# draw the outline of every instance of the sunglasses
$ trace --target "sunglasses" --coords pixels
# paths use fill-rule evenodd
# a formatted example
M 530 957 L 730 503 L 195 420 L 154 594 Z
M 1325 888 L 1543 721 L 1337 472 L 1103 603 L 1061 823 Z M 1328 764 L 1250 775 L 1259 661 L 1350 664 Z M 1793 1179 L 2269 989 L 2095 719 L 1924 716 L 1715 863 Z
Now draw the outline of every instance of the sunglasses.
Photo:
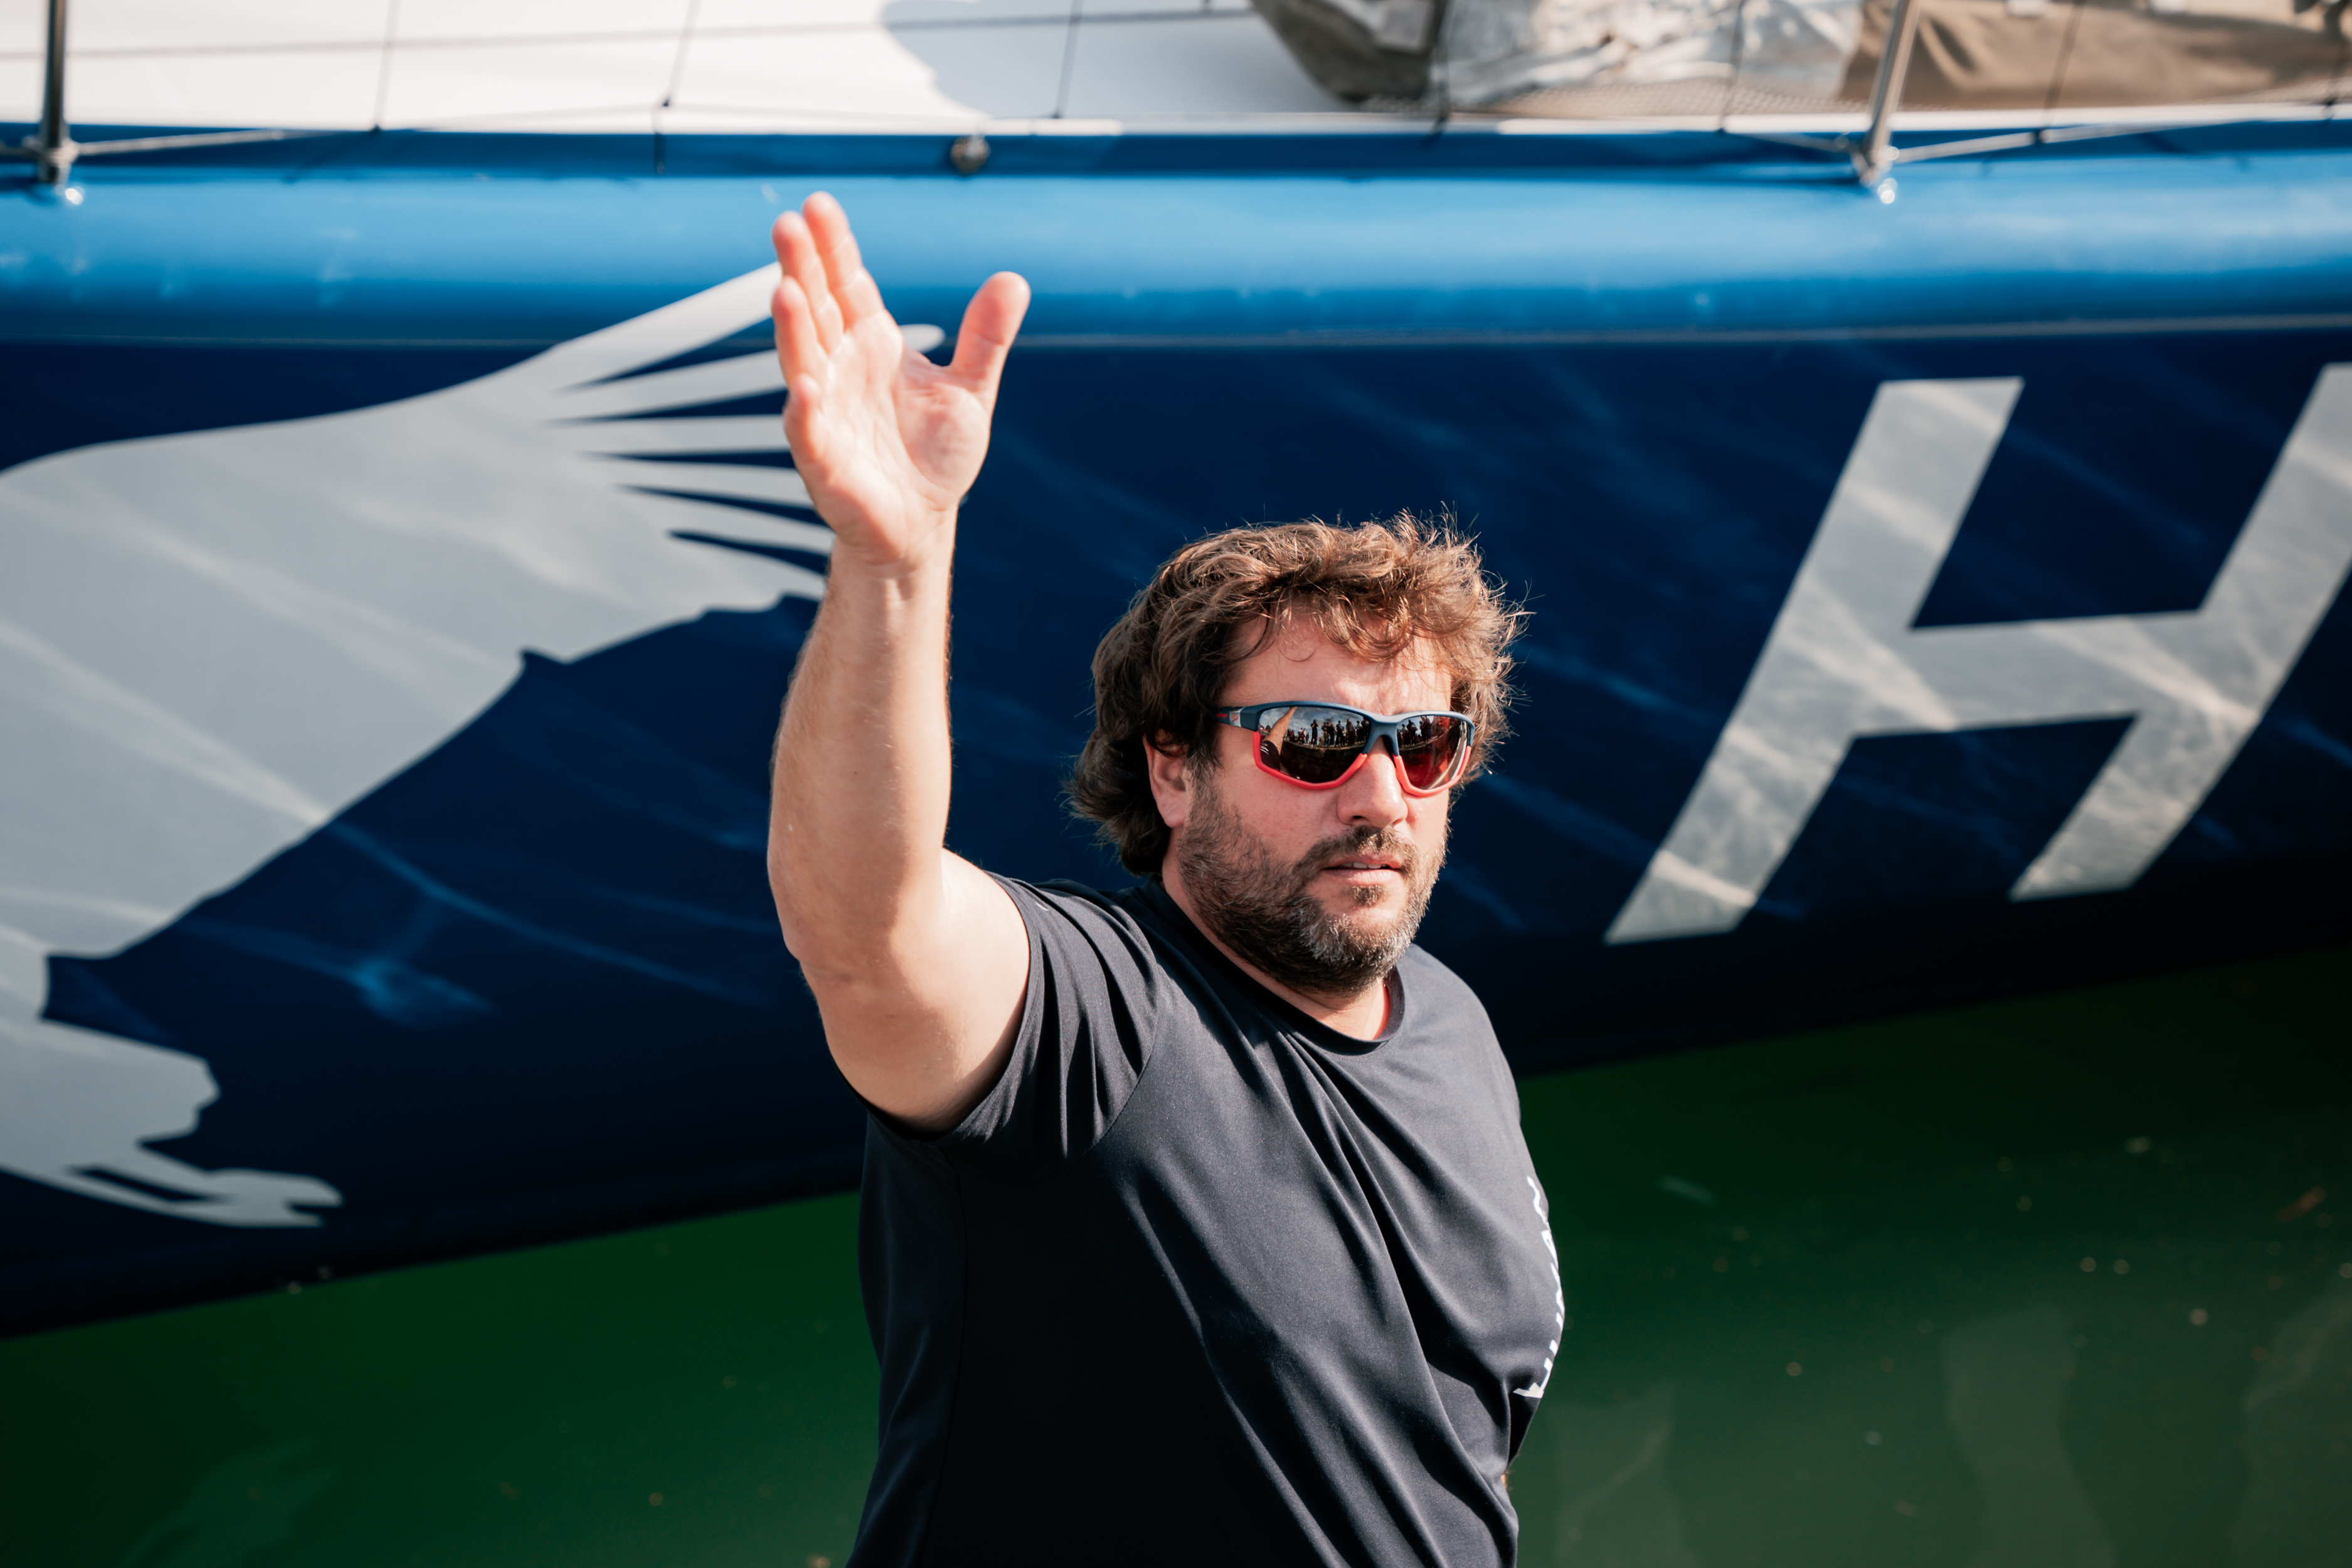
M 1383 716 L 1337 704 L 1285 701 L 1220 710 L 1211 715 L 1220 722 L 1256 732 L 1255 760 L 1262 770 L 1307 788 L 1335 788 L 1353 775 L 1383 738 L 1397 759 L 1404 793 L 1421 797 L 1441 794 L 1461 780 L 1471 753 L 1476 725 L 1464 714 L 1432 711 Z

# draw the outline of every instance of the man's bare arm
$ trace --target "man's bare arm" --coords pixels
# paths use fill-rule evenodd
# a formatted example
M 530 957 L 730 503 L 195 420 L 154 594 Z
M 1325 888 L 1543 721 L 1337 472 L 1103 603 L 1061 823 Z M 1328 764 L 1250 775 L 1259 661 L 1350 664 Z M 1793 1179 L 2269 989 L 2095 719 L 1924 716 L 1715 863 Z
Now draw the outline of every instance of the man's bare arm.
M 777 739 L 768 865 L 784 937 L 820 1003 L 831 1050 L 843 1073 L 866 1100 L 918 1128 L 940 1131 L 959 1121 L 1003 1069 L 1027 981 L 1027 941 L 1021 917 L 1003 889 L 943 847 L 950 789 L 946 675 L 949 589 L 958 504 L 982 466 L 999 377 L 1029 298 L 1026 283 L 1010 273 L 990 278 L 967 308 L 952 363 L 943 369 L 907 349 L 862 261 L 841 207 L 822 194 L 778 221 L 773 237 L 784 274 L 772 304 L 788 396 L 784 426 L 798 470 L 836 538 L 825 597 L 800 660 Z

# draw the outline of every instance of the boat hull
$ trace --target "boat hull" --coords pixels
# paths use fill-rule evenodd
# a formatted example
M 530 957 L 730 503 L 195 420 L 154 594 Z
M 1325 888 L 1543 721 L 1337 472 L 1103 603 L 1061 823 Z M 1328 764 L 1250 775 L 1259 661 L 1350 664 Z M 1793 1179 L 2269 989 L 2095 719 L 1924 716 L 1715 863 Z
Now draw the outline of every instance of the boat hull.
M 1119 880 L 1056 794 L 1086 732 L 1092 644 L 1160 558 L 1210 528 L 1293 518 L 1450 513 L 1531 608 L 1514 737 L 1458 805 L 1452 852 L 1422 941 L 1475 984 L 1522 1071 L 2337 939 L 2352 847 L 2352 415 L 2351 142 L 2326 124 L 2146 138 L 2095 153 L 1920 165 L 1887 204 L 1805 154 L 1713 136 L 1377 138 L 1033 138 L 967 180 L 912 139 L 670 140 L 656 174 L 622 139 L 438 138 L 102 170 L 78 202 L 0 195 L 0 363 L 17 389 L 0 433 L 13 921 L 37 956 L 0 1030 L 6 1327 L 22 1328 L 850 1184 L 864 1129 L 772 922 L 761 860 L 769 734 L 821 588 L 824 540 L 795 497 L 758 359 L 766 222 L 814 187 L 842 195 L 900 320 L 945 327 L 989 270 L 1020 268 L 1039 292 L 964 521 L 955 637 L 956 848 L 1013 876 Z

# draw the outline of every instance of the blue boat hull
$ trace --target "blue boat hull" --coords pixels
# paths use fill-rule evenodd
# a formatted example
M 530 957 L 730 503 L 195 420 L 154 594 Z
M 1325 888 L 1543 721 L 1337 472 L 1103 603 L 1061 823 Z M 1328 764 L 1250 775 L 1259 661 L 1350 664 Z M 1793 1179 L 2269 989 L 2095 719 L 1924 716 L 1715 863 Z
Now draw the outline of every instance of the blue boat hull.
M 1042 136 L 959 180 L 928 142 L 669 143 L 654 176 L 638 144 L 395 137 L 352 152 L 105 170 L 79 205 L 0 195 L 0 362 L 17 395 L 0 421 L 0 465 L 73 455 L 92 472 L 161 438 L 388 408 L 529 371 L 533 356 L 755 270 L 772 212 L 820 185 L 843 196 L 900 319 L 948 325 L 980 277 L 1015 267 L 1039 289 L 963 529 L 953 674 L 959 783 L 950 843 L 988 868 L 1030 878 L 1119 879 L 1057 802 L 1059 773 L 1085 738 L 1092 643 L 1159 559 L 1203 530 L 1256 521 L 1450 510 L 1534 610 L 1517 727 L 1495 777 L 1469 790 L 1423 942 L 1476 984 L 1523 1071 L 2340 937 L 2352 846 L 2352 613 L 2307 569 L 2284 665 L 2232 692 L 2245 723 L 2151 853 L 2048 869 L 2162 701 L 2070 710 L 2031 691 L 1929 721 L 1851 724 L 1777 850 L 1706 861 L 1707 798 L 1772 717 L 1773 651 L 1802 633 L 1802 606 L 1895 386 L 2000 405 L 1915 607 L 1893 607 L 1896 653 L 1946 628 L 2179 628 L 2209 613 L 2273 511 L 2324 547 L 2352 521 L 2326 488 L 2352 460 L 2331 442 L 2326 367 L 2352 363 L 2352 139 L 2324 124 L 2147 139 L 2077 155 L 1924 165 L 1884 205 L 1804 155 L 1717 137 L 1297 138 L 1278 150 Z M 761 863 L 768 741 L 813 598 L 785 589 L 555 655 L 520 645 L 486 706 L 309 829 L 125 946 L 47 954 L 46 1022 L 202 1059 L 219 1091 L 193 1130 L 142 1144 L 200 1172 L 301 1173 L 331 1192 L 267 1219 L 214 1225 L 126 1163 L 80 1187 L 0 1148 L 0 1328 L 24 1328 L 851 1184 L 864 1127 L 773 923 Z M 800 508 L 739 500 L 678 544 L 821 572 Z M 613 423 L 772 416 L 782 395 L 761 391 Z M 651 370 L 756 351 L 747 321 Z M 20 753 L 6 767 L 21 800 L 70 787 Z M 420 450 L 416 495 L 470 504 Z M 1673 916 L 1683 886 L 1712 889 L 1713 915 Z M 91 575 L 59 587 L 100 605 L 112 585 Z

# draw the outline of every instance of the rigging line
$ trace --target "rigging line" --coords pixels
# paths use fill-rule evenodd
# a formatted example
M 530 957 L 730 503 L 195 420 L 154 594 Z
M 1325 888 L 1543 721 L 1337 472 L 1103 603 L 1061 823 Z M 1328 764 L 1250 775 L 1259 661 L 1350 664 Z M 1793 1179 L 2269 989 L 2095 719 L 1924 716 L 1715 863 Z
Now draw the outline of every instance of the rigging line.
M 2046 133 L 2063 92 L 2064 79 L 2084 8 L 2089 0 L 2074 0 L 2045 100 L 2042 131 Z
M 1726 130 L 1736 101 L 1739 80 L 1744 65 L 1744 17 L 1748 0 L 1737 0 L 1732 17 L 1733 33 L 1730 54 L 1730 71 L 1717 130 L 1720 132 Z
M 2352 30 L 2345 26 L 2343 0 L 2337 0 L 2326 16 L 2333 24 L 2339 44 L 2336 59 L 2332 71 L 2327 93 L 2323 102 L 2332 118 L 2344 87 L 2347 57 L 2352 57 Z
M 671 68 L 663 96 L 651 111 L 654 148 L 654 171 L 656 176 L 665 174 L 667 163 L 666 114 L 673 106 L 682 78 L 701 0 L 688 0 L 677 35 Z
M 673 63 L 664 94 L 660 101 L 660 108 L 667 110 L 673 106 L 680 85 L 701 0 L 688 0 L 677 36 Z
M 388 100 L 388 93 L 397 28 L 397 21 L 401 0 L 387 0 L 385 29 L 380 53 L 379 74 L 371 129 L 378 132 L 382 130 Z
M 1424 149 L 1433 145 L 1447 129 L 1451 114 L 1450 86 L 1450 67 L 1448 45 L 1451 6 L 1446 0 L 1435 0 L 1431 47 L 1431 71 L 1435 82 L 1437 96 L 1436 113 L 1423 144 Z
M 1051 117 L 1055 120 L 1064 118 L 1068 100 L 1074 69 L 1075 53 L 1084 0 L 1071 0 L 1066 32 L 1065 43 L 1056 102 Z

